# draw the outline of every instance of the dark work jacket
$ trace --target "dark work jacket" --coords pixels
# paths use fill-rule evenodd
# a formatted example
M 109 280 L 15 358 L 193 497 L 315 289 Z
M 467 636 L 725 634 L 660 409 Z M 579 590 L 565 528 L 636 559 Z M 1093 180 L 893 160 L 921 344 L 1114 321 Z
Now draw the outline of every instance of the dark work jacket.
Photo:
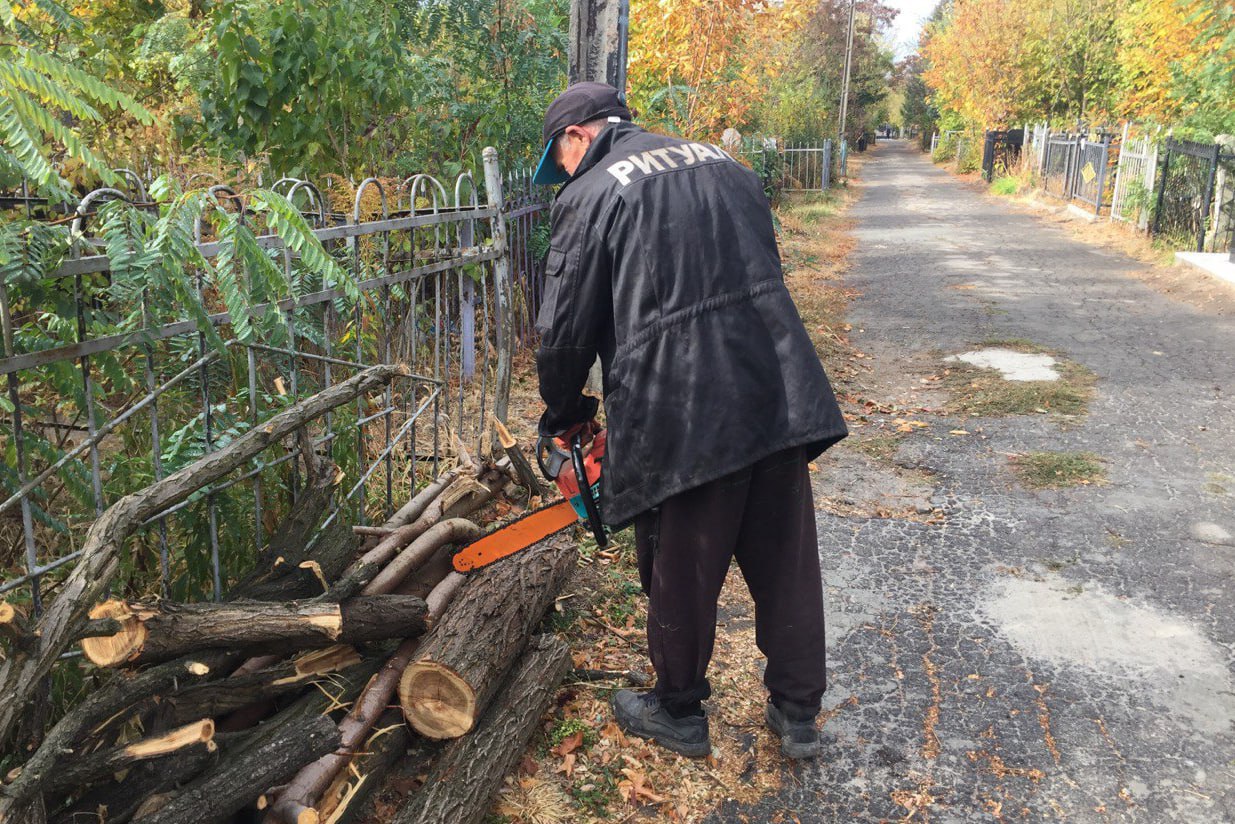
M 541 393 L 547 407 L 540 423 L 541 434 L 554 435 L 595 415 L 598 401 L 581 393 L 597 354 L 603 365 L 608 440 L 603 472 L 601 509 L 606 523 L 619 527 L 667 498 L 740 469 L 780 450 L 805 445 L 810 459 L 848 434 L 823 367 L 784 283 L 770 209 L 758 177 L 717 147 L 650 133 L 628 122 L 609 124 L 593 142 L 573 177 L 563 186 L 554 204 L 545 286 L 537 325 L 542 337 L 537 359 Z

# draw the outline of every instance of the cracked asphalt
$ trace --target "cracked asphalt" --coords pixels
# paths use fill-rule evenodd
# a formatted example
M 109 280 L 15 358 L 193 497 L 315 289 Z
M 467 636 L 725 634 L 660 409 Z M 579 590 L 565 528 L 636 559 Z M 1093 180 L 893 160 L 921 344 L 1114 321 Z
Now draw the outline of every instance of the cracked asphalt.
M 783 791 L 754 805 L 724 804 L 709 822 L 934 821 L 1235 822 L 1235 589 L 1235 437 L 1235 323 L 1164 297 L 1128 274 L 1143 263 L 1072 239 L 1056 227 L 974 191 L 901 142 L 882 143 L 862 171 L 862 194 L 850 212 L 858 243 L 844 284 L 858 293 L 851 305 L 852 342 L 869 357 L 881 402 L 902 402 L 923 390 L 919 379 L 939 367 L 938 359 L 991 339 L 1028 339 L 1085 366 L 1099 377 L 1088 417 L 1065 425 L 1048 415 L 972 419 L 919 414 L 930 426 L 905 437 L 893 460 L 897 468 L 927 478 L 940 523 L 819 514 L 819 537 L 828 596 L 829 652 L 824 756 L 815 763 L 784 768 Z M 1037 492 L 1018 485 L 1007 456 L 1034 450 L 1086 450 L 1105 459 L 1108 484 Z M 846 489 L 845 456 L 832 454 L 820 469 L 828 492 Z M 962 424 L 972 436 L 948 434 Z

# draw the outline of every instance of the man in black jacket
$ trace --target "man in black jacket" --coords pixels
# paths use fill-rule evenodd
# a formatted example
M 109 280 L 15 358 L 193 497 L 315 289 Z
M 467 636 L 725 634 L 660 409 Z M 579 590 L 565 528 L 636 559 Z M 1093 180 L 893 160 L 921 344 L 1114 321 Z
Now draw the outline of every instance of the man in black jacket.
M 554 205 L 543 301 L 537 326 L 543 337 L 536 359 L 545 407 L 540 434 L 560 436 L 593 430 L 598 401 L 582 393 L 595 357 L 602 361 L 608 438 L 600 501 L 605 522 L 616 527 L 634 522 L 641 583 L 649 597 L 648 642 L 658 683 L 646 696 L 620 690 L 614 697 L 615 718 L 624 729 L 691 757 L 708 755 L 711 747 L 701 701 L 711 694 L 705 674 L 714 643 L 717 599 L 731 561 L 735 556 L 755 602 L 757 644 L 766 657 L 767 719 L 789 757 L 813 757 L 819 746 L 815 722 L 825 685 L 822 587 L 808 462 L 848 433 L 827 378 L 784 283 L 770 209 L 757 176 L 714 145 L 652 134 L 634 125 L 618 90 L 604 84 L 579 82 L 560 95 L 547 110 L 538 184 L 563 183 Z

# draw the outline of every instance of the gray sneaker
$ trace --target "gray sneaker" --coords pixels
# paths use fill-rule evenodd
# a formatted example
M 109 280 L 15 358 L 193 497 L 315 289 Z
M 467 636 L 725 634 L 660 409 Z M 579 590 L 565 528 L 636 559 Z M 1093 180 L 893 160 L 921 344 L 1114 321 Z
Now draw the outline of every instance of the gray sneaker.
M 790 759 L 807 759 L 816 757 L 821 749 L 819 733 L 815 726 L 814 718 L 804 721 L 791 720 L 784 712 L 773 703 L 769 701 L 766 706 L 766 720 L 769 728 L 781 737 L 781 752 Z
M 642 738 L 654 739 L 657 744 L 682 755 L 696 758 L 708 756 L 711 751 L 707 718 L 694 716 L 675 719 L 661 706 L 659 699 L 654 693 L 639 694 L 629 690 L 620 690 L 613 695 L 612 705 L 616 721 L 623 731 Z

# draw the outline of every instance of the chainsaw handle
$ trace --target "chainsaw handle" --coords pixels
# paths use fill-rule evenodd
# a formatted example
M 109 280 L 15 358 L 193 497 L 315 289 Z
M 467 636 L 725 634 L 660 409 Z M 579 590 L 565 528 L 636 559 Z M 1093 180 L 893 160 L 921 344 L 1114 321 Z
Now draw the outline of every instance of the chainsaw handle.
M 536 459 L 542 473 L 549 481 L 555 481 L 566 463 L 571 460 L 571 455 L 561 448 L 554 437 L 541 435 L 538 439 L 536 445 Z
M 608 545 L 607 537 L 593 490 L 589 482 L 584 463 L 582 440 L 581 434 L 577 434 L 572 438 L 571 451 L 571 457 L 576 477 L 579 481 L 580 494 L 583 499 L 590 527 L 596 540 L 598 547 L 602 549 Z

